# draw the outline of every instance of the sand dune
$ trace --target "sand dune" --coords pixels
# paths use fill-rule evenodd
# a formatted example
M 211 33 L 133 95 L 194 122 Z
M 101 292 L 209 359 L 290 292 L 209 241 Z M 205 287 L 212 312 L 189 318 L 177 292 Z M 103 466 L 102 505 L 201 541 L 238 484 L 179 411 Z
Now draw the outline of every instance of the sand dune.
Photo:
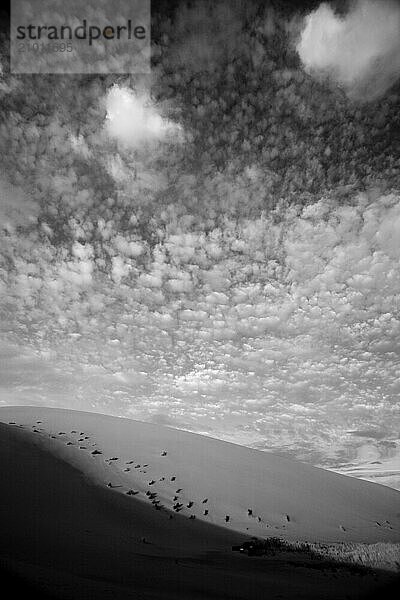
M 287 565 L 275 563 L 273 572 L 258 562 L 231 552 L 231 546 L 251 536 L 264 537 L 277 536 L 290 540 L 384 542 L 400 541 L 400 493 L 392 489 L 319 469 L 297 462 L 202 436 L 155 425 L 90 413 L 31 407 L 6 407 L 0 409 L 0 443 L 3 486 L 0 520 L 2 545 L 1 556 L 15 570 L 44 572 L 42 579 L 59 597 L 76 598 L 86 588 L 95 597 L 106 597 L 102 582 L 107 582 L 115 597 L 128 598 L 136 590 L 135 598 L 263 598 L 266 588 L 275 597 L 317 598 L 326 573 L 322 571 L 309 580 L 307 573 L 297 568 L 296 577 L 287 579 Z M 347 574 L 335 587 L 344 585 L 350 597 L 354 585 L 359 592 L 360 582 Z M 337 597 L 335 593 L 323 597 Z

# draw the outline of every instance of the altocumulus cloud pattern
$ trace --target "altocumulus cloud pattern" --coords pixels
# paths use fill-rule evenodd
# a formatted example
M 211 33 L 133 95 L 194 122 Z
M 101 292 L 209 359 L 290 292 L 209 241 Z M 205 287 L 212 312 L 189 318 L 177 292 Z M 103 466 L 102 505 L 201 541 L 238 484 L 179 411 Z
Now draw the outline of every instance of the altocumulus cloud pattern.
M 333 9 L 312 2 L 302 11 L 253 3 L 200 3 L 153 10 L 153 68 L 151 76 L 10 77 L 3 51 L 1 84 L 2 118 L 0 139 L 2 168 L 0 206 L 1 226 L 0 299 L 2 348 L 1 401 L 5 404 L 43 404 L 103 412 L 168 424 L 265 449 L 271 448 L 313 463 L 338 468 L 348 463 L 393 462 L 398 452 L 400 243 L 399 138 L 392 133 L 398 128 L 399 87 L 393 70 L 369 99 L 352 94 L 354 81 L 370 90 L 370 70 L 355 56 L 352 70 L 339 54 L 329 54 L 337 64 L 324 64 L 331 76 L 322 78 L 305 46 L 316 19 L 325 19 L 343 50 L 356 23 L 369 22 L 361 3 L 339 23 Z M 371 14 L 389 10 L 391 3 L 367 2 Z

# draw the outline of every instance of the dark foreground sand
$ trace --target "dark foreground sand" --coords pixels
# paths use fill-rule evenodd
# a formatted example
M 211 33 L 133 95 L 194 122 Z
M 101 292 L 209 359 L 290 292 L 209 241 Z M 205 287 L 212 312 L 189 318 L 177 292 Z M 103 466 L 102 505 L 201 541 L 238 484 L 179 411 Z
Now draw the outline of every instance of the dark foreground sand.
M 395 574 L 382 570 L 356 569 L 324 559 L 316 560 L 295 552 L 277 552 L 273 555 L 252 558 L 231 551 L 231 546 L 258 532 L 259 537 L 278 536 L 295 539 L 297 532 L 311 541 L 326 540 L 333 526 L 328 516 L 306 532 L 309 520 L 302 518 L 307 512 L 301 490 L 319 483 L 325 502 L 329 502 L 330 484 L 324 472 L 292 461 L 269 460 L 270 456 L 213 440 L 156 426 L 146 426 L 134 422 L 91 414 L 45 409 L 11 407 L 0 411 L 1 506 L 0 514 L 2 581 L 11 580 L 15 590 L 30 597 L 39 589 L 39 597 L 75 599 L 249 599 L 280 598 L 301 599 L 390 597 L 390 586 L 395 584 Z M 368 541 L 399 541 L 400 494 L 390 489 L 329 473 L 336 488 L 329 514 L 341 520 L 337 528 L 337 542 L 352 529 L 337 507 L 350 482 L 355 496 L 348 511 L 351 518 L 356 507 Z M 302 471 L 302 485 L 298 490 L 298 511 L 292 498 L 282 498 L 281 507 L 269 502 L 268 487 L 258 500 L 259 487 L 248 491 L 253 515 L 243 505 L 242 491 L 227 490 L 220 470 L 225 453 L 230 456 L 236 471 L 231 477 L 237 486 L 238 471 L 254 463 L 252 477 L 260 477 L 258 461 L 268 460 L 263 467 L 282 494 L 287 489 L 272 470 L 281 466 L 289 480 L 292 468 Z M 286 487 L 294 494 L 299 483 L 295 477 Z M 358 541 L 362 531 L 356 519 L 353 535 Z M 211 455 L 204 459 L 205 447 L 211 448 Z M 183 506 L 176 511 L 175 495 Z M 217 490 L 218 475 L 223 489 Z M 370 510 L 380 512 L 379 520 Z M 361 488 L 364 499 L 357 498 Z M 128 495 L 130 488 L 138 494 Z M 292 520 L 296 524 L 290 532 Z M 376 518 L 378 524 L 368 521 Z

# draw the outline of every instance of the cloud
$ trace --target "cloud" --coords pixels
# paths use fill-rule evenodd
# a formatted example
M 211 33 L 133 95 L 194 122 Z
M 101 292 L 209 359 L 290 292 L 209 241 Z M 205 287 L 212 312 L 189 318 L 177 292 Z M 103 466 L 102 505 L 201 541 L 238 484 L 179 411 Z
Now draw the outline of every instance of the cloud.
M 39 212 L 39 205 L 24 191 L 21 188 L 10 183 L 6 177 L 0 171 L 0 222 L 3 227 L 9 230 L 19 226 L 25 226 L 36 223 Z
M 284 207 L 258 218 L 227 219 L 211 229 L 199 219 L 195 228 L 187 213 L 178 219 L 174 210 L 155 213 L 150 221 L 147 213 L 112 204 L 100 220 L 98 204 L 78 225 L 94 233 L 90 239 L 76 238 L 67 246 L 54 247 L 54 241 L 31 230 L 22 236 L 18 229 L 4 238 L 4 252 L 14 266 L 7 273 L 7 264 L 0 268 L 0 281 L 5 280 L 0 306 L 12 328 L 26 327 L 29 342 L 45 356 L 50 352 L 58 370 L 83 375 L 72 377 L 67 392 L 80 409 L 108 411 L 148 420 L 167 413 L 173 422 L 237 442 L 256 445 L 268 439 L 268 446 L 304 459 L 329 465 L 358 460 L 358 450 L 371 436 L 378 459 L 387 452 L 377 444 L 385 431 L 385 439 L 397 439 L 395 401 L 399 394 L 398 306 L 400 295 L 397 240 L 400 220 L 399 195 L 395 194 L 374 198 L 360 195 L 345 207 L 325 199 L 292 211 Z M 34 381 L 29 396 L 41 404 L 54 395 L 51 386 Z M 60 389 L 56 395 L 57 406 L 67 403 Z M 157 245 L 148 244 L 152 233 L 158 232 Z M 40 324 L 31 330 L 31 314 Z M 22 383 L 14 398 L 21 399 Z
M 128 147 L 136 148 L 149 143 L 163 140 L 170 134 L 178 135 L 181 129 L 179 125 L 170 121 L 162 116 L 152 102 L 148 94 L 143 92 L 136 94 L 133 90 L 115 85 L 109 90 L 106 100 L 107 117 L 106 122 L 106 129 L 109 135 Z
M 365 429 L 353 431 L 348 432 L 354 436 L 364 438 L 362 437 L 368 438 L 372 438 L 378 440 L 382 440 L 387 434 L 388 433 L 384 430 L 380 430 L 373 428 L 369 428 Z
M 306 71 L 318 76 L 328 76 L 344 88 L 351 98 L 369 101 L 379 98 L 393 85 L 400 75 L 400 5 L 392 0 L 355 0 L 346 16 L 342 17 L 336 13 L 328 3 L 323 3 L 313 12 L 306 17 L 300 39 L 297 45 L 297 50 Z

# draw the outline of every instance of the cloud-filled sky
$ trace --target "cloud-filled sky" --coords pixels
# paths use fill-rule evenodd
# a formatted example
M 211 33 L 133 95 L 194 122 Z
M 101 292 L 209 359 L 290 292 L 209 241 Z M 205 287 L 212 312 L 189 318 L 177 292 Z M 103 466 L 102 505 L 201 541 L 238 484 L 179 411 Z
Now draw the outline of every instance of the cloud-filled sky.
M 1 90 L 5 120 L 2 125 L 3 169 L 0 184 L 0 310 L 1 318 L 0 403 L 33 404 L 92 410 L 181 427 L 334 468 L 367 465 L 362 474 L 368 478 L 373 463 L 393 464 L 399 457 L 400 325 L 400 234 L 399 171 L 392 133 L 399 104 L 393 92 L 377 106 L 356 102 L 305 73 L 294 50 L 286 66 L 276 54 L 277 44 L 290 44 L 283 17 L 270 11 L 256 15 L 237 8 L 231 28 L 241 39 L 233 69 L 221 53 L 208 46 L 204 64 L 181 66 L 185 37 L 173 41 L 173 22 L 163 22 L 154 53 L 159 57 L 151 79 L 77 78 L 61 81 L 2 77 Z M 176 22 L 181 34 L 191 18 L 189 8 Z M 340 147 L 341 140 L 349 141 L 347 150 Z

